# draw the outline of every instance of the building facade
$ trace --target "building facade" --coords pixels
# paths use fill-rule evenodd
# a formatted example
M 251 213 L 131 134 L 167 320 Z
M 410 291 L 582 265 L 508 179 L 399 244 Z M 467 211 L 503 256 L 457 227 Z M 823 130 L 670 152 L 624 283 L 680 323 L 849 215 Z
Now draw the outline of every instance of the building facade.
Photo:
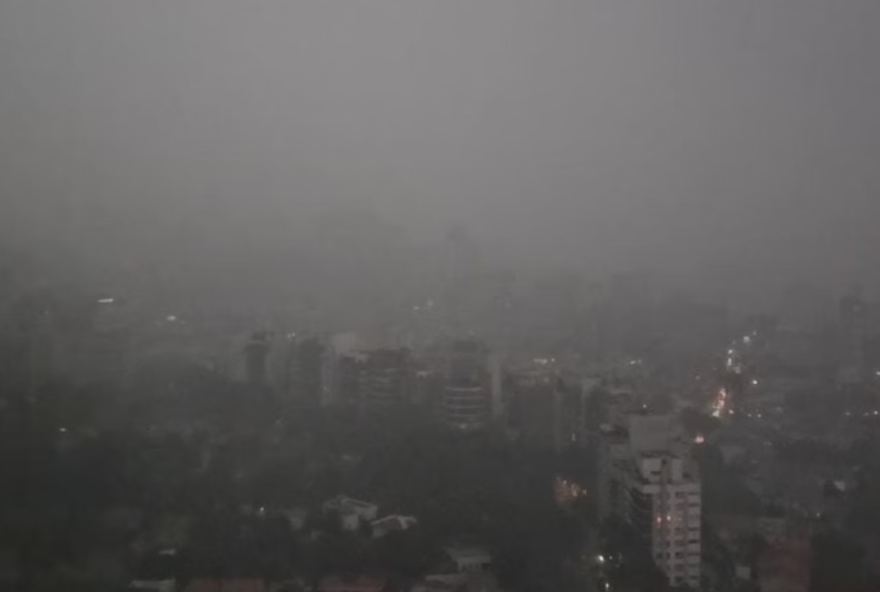
M 672 586 L 686 585 L 693 588 L 699 588 L 701 568 L 701 484 L 695 468 L 689 460 L 674 453 L 665 453 L 640 455 L 635 459 L 628 477 L 629 503 L 627 519 L 649 547 L 655 563 L 665 573 Z
M 442 420 L 449 427 L 466 430 L 480 429 L 486 426 L 491 415 L 491 392 L 492 382 L 489 370 L 489 360 L 488 349 L 480 342 L 473 340 L 461 340 L 451 344 L 446 354 L 441 409 Z
M 686 585 L 696 589 L 700 585 L 702 550 L 701 530 L 702 510 L 702 487 L 697 465 L 690 456 L 677 425 L 670 416 L 639 413 L 631 413 L 623 422 L 604 425 L 600 431 L 597 489 L 599 513 L 602 518 L 616 517 L 628 522 L 649 552 L 655 563 L 663 571 L 672 586 Z

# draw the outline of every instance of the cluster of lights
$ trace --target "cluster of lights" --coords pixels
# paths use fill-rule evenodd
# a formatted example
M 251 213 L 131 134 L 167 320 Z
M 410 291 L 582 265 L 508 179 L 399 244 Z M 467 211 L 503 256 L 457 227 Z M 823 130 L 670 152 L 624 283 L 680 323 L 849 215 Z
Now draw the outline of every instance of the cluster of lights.
M 556 362 L 555 358 L 536 358 L 532 361 L 538 365 L 544 366 L 548 365 L 553 364 Z
M 673 523 L 673 515 L 670 513 L 668 513 L 664 516 L 659 514 L 655 519 L 656 525 L 661 525 L 665 522 L 666 523 Z M 674 518 L 675 522 L 682 522 L 683 518 L 680 514 L 676 514 Z
M 720 389 L 716 398 L 712 406 L 712 417 L 719 418 L 723 412 L 726 406 L 727 402 L 727 392 L 725 388 Z
M 726 360 L 725 367 L 728 372 L 732 372 L 739 375 L 742 371 L 742 367 L 741 363 L 737 359 L 738 354 L 735 349 L 732 348 L 727 350 L 727 356 Z
M 578 484 L 562 478 L 556 478 L 554 485 L 554 492 L 557 503 L 562 504 L 570 504 L 577 500 L 586 496 L 586 490 Z

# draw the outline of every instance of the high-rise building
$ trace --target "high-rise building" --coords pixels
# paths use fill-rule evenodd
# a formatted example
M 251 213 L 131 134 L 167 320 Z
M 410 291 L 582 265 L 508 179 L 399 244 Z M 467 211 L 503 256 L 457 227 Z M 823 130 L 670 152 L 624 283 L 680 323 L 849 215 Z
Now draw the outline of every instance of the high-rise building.
M 537 370 L 522 370 L 518 372 L 508 372 L 505 377 L 506 415 L 508 429 L 522 442 L 531 446 L 559 451 L 573 443 L 580 434 L 580 421 L 582 417 L 580 389 L 569 386 L 553 372 Z
M 670 450 L 636 455 L 628 476 L 629 506 L 626 518 L 649 547 L 655 563 L 666 575 L 672 586 L 686 585 L 698 589 L 700 582 L 701 558 L 701 483 L 694 463 L 683 455 Z
M 841 340 L 842 349 L 840 357 L 840 378 L 842 382 L 855 383 L 864 378 L 865 368 L 865 349 L 868 320 L 867 306 L 863 299 L 859 290 L 854 290 L 841 299 L 839 308 L 840 312 Z
M 626 512 L 628 498 L 625 494 L 625 476 L 632 458 L 629 445 L 628 432 L 622 427 L 610 424 L 606 424 L 601 427 L 598 435 L 597 476 L 596 482 L 598 518 L 603 521 L 613 516 L 623 517 Z
M 701 482 L 696 464 L 690 457 L 680 437 L 678 427 L 669 415 L 632 414 L 625 425 L 605 425 L 600 436 L 598 492 L 600 517 L 615 515 L 629 523 L 673 586 L 685 585 L 696 588 L 700 582 L 701 556 Z
M 475 340 L 458 340 L 451 344 L 445 356 L 444 382 L 441 411 L 442 418 L 445 424 L 451 427 L 468 430 L 485 427 L 491 415 L 492 378 L 489 369 L 489 352 L 485 345 Z
M 333 372 L 333 403 L 355 409 L 359 403 L 359 374 L 362 361 L 364 356 L 359 352 L 345 352 L 336 356 L 332 364 Z
M 323 381 L 325 347 L 314 337 L 301 341 L 298 345 L 293 366 L 292 385 L 300 401 L 311 406 L 318 406 L 323 403 L 324 379 Z
M 324 403 L 325 382 L 324 378 L 325 360 L 325 347 L 316 337 L 298 338 L 294 335 L 289 335 L 274 346 L 273 374 L 274 384 L 281 400 L 298 406 L 317 407 Z
M 474 313 L 474 282 L 480 268 L 480 250 L 476 243 L 463 225 L 457 224 L 449 230 L 442 245 L 443 267 L 442 277 L 443 285 L 441 300 L 447 323 L 454 331 L 462 331 L 470 328 L 471 323 L 476 320 Z
M 361 412 L 365 414 L 396 415 L 409 409 L 414 397 L 415 385 L 414 366 L 410 350 L 405 348 L 381 348 L 365 352 L 362 356 L 357 367 L 357 395 Z
M 267 385 L 267 362 L 270 346 L 269 348 L 268 337 L 265 333 L 259 332 L 252 334 L 250 341 L 244 346 L 245 366 L 245 380 L 249 385 L 263 387 Z
M 338 355 L 335 360 L 334 377 L 336 403 L 358 410 L 359 413 L 369 415 L 404 415 L 411 410 L 416 396 L 416 373 L 411 351 L 407 348 L 384 347 L 373 349 L 348 351 Z

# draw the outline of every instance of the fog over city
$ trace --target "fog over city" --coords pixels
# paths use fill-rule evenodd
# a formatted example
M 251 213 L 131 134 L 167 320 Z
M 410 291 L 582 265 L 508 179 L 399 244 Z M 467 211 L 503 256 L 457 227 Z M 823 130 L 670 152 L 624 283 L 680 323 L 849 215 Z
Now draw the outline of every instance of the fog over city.
M 695 276 L 722 268 L 750 288 L 770 279 L 865 282 L 878 250 L 880 88 L 878 2 L 813 0 L 676 2 L 592 0 L 545 3 L 510 0 L 475 2 L 239 2 L 231 0 L 152 2 L 7 0 L 0 8 L 0 143 L 4 239 L 116 259 L 200 258 L 267 245 L 283 250 L 299 248 L 318 212 L 355 207 L 398 225 L 416 244 L 438 239 L 452 224 L 464 224 L 488 256 L 508 267 L 555 266 L 590 272 L 646 270 Z
M 0 592 L 875 592 L 880 589 L 880 0 L 0 0 Z

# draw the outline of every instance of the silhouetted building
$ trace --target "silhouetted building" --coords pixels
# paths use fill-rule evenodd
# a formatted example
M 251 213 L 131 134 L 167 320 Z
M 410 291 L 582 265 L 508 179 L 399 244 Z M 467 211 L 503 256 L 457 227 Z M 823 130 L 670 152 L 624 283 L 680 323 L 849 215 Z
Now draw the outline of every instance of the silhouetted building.
M 452 343 L 447 353 L 441 411 L 443 420 L 448 426 L 460 429 L 478 429 L 484 427 L 490 418 L 491 408 L 491 390 L 492 384 L 489 368 L 489 357 L 487 348 L 480 342 L 473 340 L 461 340 Z
M 414 395 L 415 377 L 411 352 L 405 348 L 383 348 L 365 352 L 360 359 L 357 370 L 357 392 L 361 413 L 371 413 L 388 414 L 403 411 L 410 407 Z
M 636 531 L 649 546 L 654 561 L 667 577 L 672 586 L 686 585 L 696 589 L 700 583 L 702 547 L 701 534 L 701 484 L 695 462 L 673 450 L 638 453 L 628 475 L 629 503 L 627 518 Z
M 334 398 L 334 403 L 352 407 L 356 407 L 359 402 L 359 374 L 362 355 L 358 352 L 347 352 L 338 356 L 335 361 L 334 376 L 335 389 Z
M 337 403 L 357 408 L 361 414 L 397 414 L 410 410 L 414 401 L 416 389 L 415 369 L 411 352 L 406 348 L 387 348 L 351 351 L 338 356 L 336 360 L 335 377 Z
M 317 406 L 323 402 L 323 368 L 325 347 L 316 339 L 310 338 L 299 343 L 295 351 L 292 379 L 292 387 L 299 401 L 305 404 Z
M 700 582 L 702 549 L 702 488 L 698 467 L 691 457 L 673 416 L 633 413 L 622 419 L 626 425 L 603 425 L 599 441 L 597 496 L 600 516 L 604 518 L 614 515 L 629 522 L 641 543 L 650 553 L 654 562 L 666 575 L 671 585 L 697 588 Z
M 863 299 L 859 290 L 854 290 L 841 299 L 839 307 L 842 345 L 840 371 L 840 381 L 847 383 L 857 383 L 865 378 L 865 347 L 867 339 L 868 317 L 867 306 Z
M 505 379 L 505 392 L 507 399 L 507 426 L 520 441 L 531 446 L 555 450 L 561 450 L 575 442 L 580 432 L 582 416 L 580 389 L 569 388 L 555 373 L 534 370 L 508 373 Z
M 322 405 L 324 401 L 324 392 L 325 346 L 315 337 L 299 339 L 291 334 L 275 345 L 272 365 L 273 369 L 274 384 L 282 400 L 292 404 L 314 407 Z
M 244 349 L 245 363 L 245 379 L 248 384 L 255 386 L 267 386 L 268 382 L 267 377 L 267 361 L 270 348 L 268 341 L 268 336 L 264 333 L 254 333 Z

